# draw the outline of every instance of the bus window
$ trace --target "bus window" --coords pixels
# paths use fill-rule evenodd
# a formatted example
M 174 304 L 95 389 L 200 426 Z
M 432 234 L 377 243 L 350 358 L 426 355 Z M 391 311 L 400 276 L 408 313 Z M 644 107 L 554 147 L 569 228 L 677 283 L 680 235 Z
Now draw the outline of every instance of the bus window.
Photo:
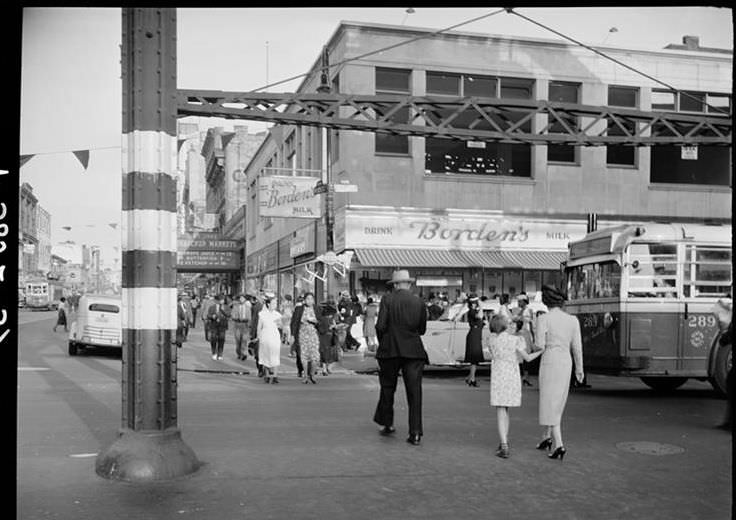
M 732 282 L 732 254 L 730 249 L 717 247 L 688 245 L 685 250 L 684 287 L 684 296 L 689 297 L 723 297 L 729 293 Z
M 677 248 L 676 244 L 635 243 L 630 245 L 628 249 L 629 287 L 629 296 L 636 297 L 664 297 L 673 298 L 677 297 Z
M 586 299 L 618 297 L 620 293 L 621 269 L 618 263 L 611 261 L 602 263 L 588 264 L 572 267 L 568 269 L 568 295 L 571 300 L 582 300 Z

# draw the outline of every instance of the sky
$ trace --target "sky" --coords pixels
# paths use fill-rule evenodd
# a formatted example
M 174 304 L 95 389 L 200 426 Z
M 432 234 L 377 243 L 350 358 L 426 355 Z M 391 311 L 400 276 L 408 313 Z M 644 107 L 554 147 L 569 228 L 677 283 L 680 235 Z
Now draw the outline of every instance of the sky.
M 121 91 L 120 70 L 121 10 L 117 8 L 25 8 L 23 22 L 21 91 L 21 155 L 38 154 L 21 168 L 20 181 L 30 183 L 41 206 L 51 213 L 54 251 L 74 262 L 80 261 L 79 244 L 102 245 L 102 261 L 111 267 L 121 242 Z M 415 8 L 412 14 L 401 8 L 290 8 L 190 9 L 177 9 L 177 71 L 179 88 L 248 91 L 308 71 L 341 21 L 357 21 L 442 29 L 500 8 Z M 517 8 L 520 13 L 587 44 L 658 50 L 671 43 L 681 44 L 683 35 L 700 36 L 700 46 L 733 49 L 732 10 L 712 7 L 684 7 L 612 8 Z M 459 27 L 460 31 L 557 40 L 561 38 L 514 15 L 503 13 Z M 272 92 L 293 92 L 300 85 L 300 79 L 268 89 Z M 91 149 L 86 172 L 71 151 Z M 200 125 L 232 127 L 233 121 L 199 118 Z M 255 132 L 267 127 L 266 123 L 240 121 Z M 58 245 L 72 240 L 77 246 Z

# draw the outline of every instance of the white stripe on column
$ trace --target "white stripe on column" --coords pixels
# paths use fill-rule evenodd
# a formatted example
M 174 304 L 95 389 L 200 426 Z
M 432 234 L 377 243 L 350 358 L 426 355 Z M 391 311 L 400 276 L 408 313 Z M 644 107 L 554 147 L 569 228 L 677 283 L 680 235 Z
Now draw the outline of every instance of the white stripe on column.
M 177 288 L 153 288 L 145 287 L 143 288 L 122 288 L 122 303 L 121 322 L 123 328 L 141 330 L 170 329 L 174 331 L 177 327 Z
M 143 250 L 177 252 L 177 213 L 168 211 L 152 210 L 130 210 L 122 212 L 122 251 Z M 131 236 L 131 229 L 134 234 Z
M 177 138 L 162 131 L 144 131 L 136 130 L 122 136 L 122 173 L 140 172 L 145 173 L 156 173 L 161 172 L 175 177 L 177 169 Z

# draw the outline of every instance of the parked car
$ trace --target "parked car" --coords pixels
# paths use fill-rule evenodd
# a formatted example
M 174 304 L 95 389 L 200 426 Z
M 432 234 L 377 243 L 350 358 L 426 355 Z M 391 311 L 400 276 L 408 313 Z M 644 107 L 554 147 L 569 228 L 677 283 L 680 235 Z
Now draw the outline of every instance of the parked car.
M 92 295 L 82 295 L 79 299 L 78 309 L 75 318 L 69 329 L 69 336 L 68 351 L 70 356 L 77 355 L 82 350 L 89 347 L 105 347 L 122 348 L 121 298 L 114 296 Z

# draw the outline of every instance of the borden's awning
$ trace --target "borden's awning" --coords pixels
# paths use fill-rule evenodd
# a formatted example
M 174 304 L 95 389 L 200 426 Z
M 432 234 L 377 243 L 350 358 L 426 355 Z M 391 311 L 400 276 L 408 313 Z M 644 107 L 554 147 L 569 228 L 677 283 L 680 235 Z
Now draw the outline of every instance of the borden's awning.
M 454 268 L 459 267 L 492 268 L 554 269 L 559 269 L 560 265 L 566 258 L 566 252 L 543 251 L 498 251 L 445 250 L 425 249 L 385 249 L 361 248 L 355 250 L 358 261 L 365 267 L 391 267 L 398 268 L 435 267 Z

